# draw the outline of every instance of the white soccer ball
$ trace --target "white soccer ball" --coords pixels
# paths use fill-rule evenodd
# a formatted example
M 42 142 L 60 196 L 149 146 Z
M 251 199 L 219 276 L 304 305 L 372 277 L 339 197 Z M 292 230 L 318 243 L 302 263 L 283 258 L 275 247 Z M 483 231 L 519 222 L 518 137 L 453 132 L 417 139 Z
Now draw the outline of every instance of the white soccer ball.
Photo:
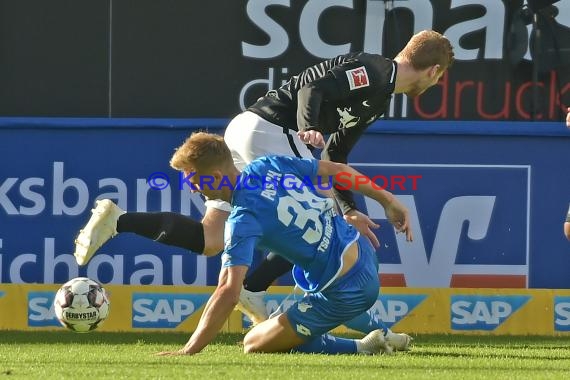
M 54 306 L 56 317 L 63 326 L 75 332 L 83 333 L 93 331 L 108 317 L 109 313 L 110 303 L 106 292 L 102 285 L 97 282 L 85 277 L 77 277 L 65 283 L 57 292 L 54 301 Z

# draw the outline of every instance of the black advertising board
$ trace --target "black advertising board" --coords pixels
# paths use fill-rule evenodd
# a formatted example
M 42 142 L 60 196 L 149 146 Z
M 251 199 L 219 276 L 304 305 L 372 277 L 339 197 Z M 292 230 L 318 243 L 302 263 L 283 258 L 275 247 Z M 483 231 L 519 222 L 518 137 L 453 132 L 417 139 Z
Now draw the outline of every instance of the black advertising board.
M 523 1 L 473 0 L 329 0 L 250 0 L 246 1 L 132 0 L 70 1 L 0 0 L 0 116 L 156 117 L 163 118 L 229 118 L 297 71 L 320 60 L 351 51 L 363 50 L 393 57 L 415 31 L 432 28 L 445 34 L 454 45 L 457 62 L 438 85 L 416 100 L 395 96 L 387 117 L 396 119 L 463 120 L 562 120 L 564 105 L 570 104 L 570 1 L 562 0 L 536 11 L 521 7 Z M 533 11 L 537 16 L 533 29 Z M 534 38 L 538 29 L 542 38 Z

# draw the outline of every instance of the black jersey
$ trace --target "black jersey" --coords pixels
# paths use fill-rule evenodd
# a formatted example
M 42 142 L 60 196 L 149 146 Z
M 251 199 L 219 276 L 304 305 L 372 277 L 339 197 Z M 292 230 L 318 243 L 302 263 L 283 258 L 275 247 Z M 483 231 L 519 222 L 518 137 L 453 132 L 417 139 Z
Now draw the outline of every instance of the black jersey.
M 394 89 L 397 69 L 397 63 L 379 55 L 359 52 L 342 55 L 307 68 L 276 90 L 272 90 L 247 109 L 268 121 L 287 129 L 296 130 L 317 130 L 325 135 L 329 135 L 323 155 L 323 159 L 346 163 L 350 151 L 367 127 L 386 112 Z M 340 195 L 343 212 L 354 207 L 351 192 L 343 191 Z
M 384 114 L 394 89 L 396 63 L 379 55 L 364 53 L 350 53 L 319 63 L 304 70 L 299 74 L 292 77 L 278 89 L 270 91 L 247 109 L 275 124 L 294 130 L 318 130 L 324 134 L 331 134 L 343 128 L 364 128 Z M 298 102 L 300 90 L 311 86 L 321 91 L 320 105 L 310 101 Z M 313 115 L 311 119 L 302 115 Z

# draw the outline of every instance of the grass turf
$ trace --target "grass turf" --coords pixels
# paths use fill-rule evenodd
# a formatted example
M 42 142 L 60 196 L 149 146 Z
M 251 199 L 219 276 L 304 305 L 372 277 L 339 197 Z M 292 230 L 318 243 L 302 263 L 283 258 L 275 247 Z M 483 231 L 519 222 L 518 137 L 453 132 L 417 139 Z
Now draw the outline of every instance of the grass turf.
M 570 337 L 530 337 L 435 335 L 416 336 L 413 351 L 387 356 L 280 354 L 243 355 L 240 345 L 242 334 L 222 334 L 201 353 L 194 356 L 170 357 L 157 357 L 154 353 L 166 350 L 176 350 L 185 343 L 189 335 L 184 333 L 102 333 L 78 334 L 70 332 L 28 332 L 0 331 L 0 378 L 52 379 L 83 378 L 144 379 L 214 378 L 218 380 L 243 379 L 347 379 L 351 380 L 388 378 L 403 379 L 511 379 L 561 379 L 570 375 Z

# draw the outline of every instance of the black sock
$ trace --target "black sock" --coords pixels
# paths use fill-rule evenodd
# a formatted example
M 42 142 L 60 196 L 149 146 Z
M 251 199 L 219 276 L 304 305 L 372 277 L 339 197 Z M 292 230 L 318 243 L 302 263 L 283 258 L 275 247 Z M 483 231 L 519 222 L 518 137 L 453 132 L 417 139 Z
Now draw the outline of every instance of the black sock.
M 243 285 L 245 289 L 254 292 L 265 291 L 277 278 L 291 270 L 294 265 L 280 256 L 272 253 L 269 253 L 258 267 L 250 274 L 246 278 Z
M 198 254 L 202 254 L 204 249 L 204 231 L 201 223 L 183 215 L 171 212 L 156 212 L 152 213 L 142 212 L 134 212 L 121 215 L 117 222 L 117 232 L 121 233 L 126 232 L 131 232 L 154 240 L 164 244 L 184 248 L 192 251 Z

